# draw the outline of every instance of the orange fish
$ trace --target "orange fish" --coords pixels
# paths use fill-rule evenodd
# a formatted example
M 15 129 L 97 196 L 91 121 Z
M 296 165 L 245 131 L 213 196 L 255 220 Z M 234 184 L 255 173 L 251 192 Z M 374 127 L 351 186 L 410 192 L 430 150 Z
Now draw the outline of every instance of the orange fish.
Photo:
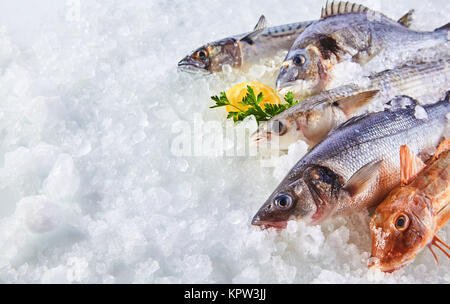
M 417 254 L 425 247 L 429 248 L 438 263 L 437 257 L 431 246 L 436 246 L 450 258 L 449 254 L 443 247 L 450 249 L 436 234 L 437 230 L 444 225 L 450 217 L 450 139 L 445 139 L 439 146 L 434 155 L 426 165 L 404 145 L 400 148 L 401 175 L 401 185 L 393 190 L 377 208 L 370 224 L 372 239 L 372 251 L 369 268 L 376 268 L 386 272 L 391 272 L 401 268 L 412 262 Z

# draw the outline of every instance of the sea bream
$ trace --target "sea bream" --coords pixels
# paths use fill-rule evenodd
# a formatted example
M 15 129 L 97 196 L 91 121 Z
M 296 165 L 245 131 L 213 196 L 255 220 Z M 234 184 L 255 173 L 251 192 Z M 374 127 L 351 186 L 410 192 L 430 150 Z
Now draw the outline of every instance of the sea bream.
M 373 74 L 361 80 L 357 83 L 346 85 L 320 93 L 296 104 L 266 122 L 260 124 L 257 131 L 250 137 L 257 146 L 270 146 L 274 150 L 287 150 L 289 145 L 299 140 L 303 140 L 311 147 L 318 143 L 332 130 L 352 117 L 374 110 L 383 110 L 383 106 L 390 107 L 394 106 L 396 100 L 401 101 L 402 97 L 392 100 L 395 96 L 406 95 L 416 100 L 420 104 L 424 104 L 438 100 L 444 96 L 450 81 L 450 55 L 437 60 L 419 63 L 410 63 L 396 68 Z
M 400 146 L 407 144 L 413 152 L 424 157 L 432 154 L 442 138 L 447 122 L 446 116 L 450 111 L 449 93 L 446 98 L 434 104 L 423 106 L 428 119 L 416 119 L 414 107 L 399 108 L 393 111 L 386 110 L 354 117 L 337 128 L 298 161 L 259 210 L 252 220 L 253 225 L 282 228 L 286 226 L 288 219 L 302 220 L 309 224 L 317 224 L 333 216 L 340 215 L 370 207 L 377 203 L 401 182 L 399 176 L 400 164 L 398 154 Z
M 346 2 L 328 3 L 322 13 L 322 18 L 309 26 L 299 35 L 291 47 L 280 69 L 276 83 L 277 88 L 282 95 L 291 90 L 297 98 L 306 98 L 327 89 L 337 75 L 333 75 L 333 68 L 344 62 L 352 62 L 364 66 L 377 56 L 379 61 L 383 63 L 390 62 L 396 62 L 412 56 L 411 58 L 419 57 L 423 54 L 417 51 L 421 49 L 430 49 L 438 46 L 447 49 L 442 52 L 448 54 L 448 25 L 430 32 L 415 31 L 403 26 L 382 14 L 371 10 L 364 6 Z M 385 70 L 382 68 L 371 72 Z
M 437 257 L 432 248 L 434 245 L 450 258 L 445 248 L 450 249 L 436 234 L 437 230 L 444 225 L 450 218 L 450 139 L 446 138 L 439 146 L 434 156 L 426 165 L 415 155 L 410 151 L 408 146 L 401 146 L 400 153 L 401 170 L 400 174 L 401 184 L 393 190 L 389 194 L 377 208 L 370 224 L 370 229 L 372 237 L 372 251 L 369 265 L 370 269 L 378 269 L 385 272 L 390 272 L 400 269 L 413 261 L 415 257 L 423 248 L 428 247 L 437 261 Z
M 269 58 L 273 58 L 282 52 L 288 51 L 294 41 L 313 21 L 300 22 L 271 27 L 267 27 L 265 17 L 262 15 L 254 28 L 251 32 L 229 37 L 216 41 L 208 43 L 192 52 L 181 60 L 178 64 L 179 69 L 183 71 L 195 73 L 205 73 L 205 74 L 222 71 L 222 65 L 228 65 L 234 69 L 243 69 L 247 68 L 263 59 Z M 409 26 L 411 24 L 413 9 L 399 19 L 399 22 L 405 26 Z

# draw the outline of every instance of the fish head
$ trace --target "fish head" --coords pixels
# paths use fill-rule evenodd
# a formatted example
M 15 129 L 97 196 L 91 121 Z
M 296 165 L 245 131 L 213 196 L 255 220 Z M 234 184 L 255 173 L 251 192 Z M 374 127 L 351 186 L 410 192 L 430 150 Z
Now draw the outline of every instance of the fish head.
M 282 229 L 286 227 L 289 220 L 302 220 L 309 224 L 314 224 L 323 220 L 330 214 L 336 202 L 337 192 L 342 184 L 342 179 L 330 169 L 326 167 L 316 165 L 312 165 L 302 172 L 299 178 L 293 177 L 294 181 L 291 181 L 291 176 L 296 174 L 291 171 L 288 176 L 277 188 L 259 210 L 252 220 L 252 225 Z
M 283 113 L 275 116 L 268 121 L 261 123 L 258 128 L 251 136 L 251 140 L 257 147 L 268 146 L 272 149 L 277 150 L 287 150 L 290 144 L 294 143 L 299 139 L 301 139 L 296 120 L 293 116 L 289 115 L 282 115 Z
M 325 62 L 322 57 L 318 48 L 312 45 L 308 45 L 305 49 L 297 49 L 289 51 L 280 69 L 276 82 L 276 88 L 280 94 L 285 94 L 291 90 L 296 98 L 306 98 L 318 93 L 324 89 L 327 79 L 327 71 Z
M 207 44 L 195 50 L 190 54 L 183 58 L 178 64 L 178 68 L 183 71 L 194 73 L 203 73 L 205 74 L 222 71 L 222 66 L 226 64 L 230 65 L 232 67 L 239 67 L 241 64 L 241 49 L 238 40 L 231 38 L 228 38 Z
M 370 228 L 372 239 L 372 249 L 369 268 L 374 269 L 378 269 L 384 272 L 391 272 L 399 269 L 405 266 L 412 261 L 420 250 L 426 246 L 433 237 L 433 233 L 428 228 L 432 221 L 431 216 L 427 211 L 427 206 L 411 193 L 405 193 L 401 187 L 392 191 L 388 196 L 377 208 L 370 224 Z

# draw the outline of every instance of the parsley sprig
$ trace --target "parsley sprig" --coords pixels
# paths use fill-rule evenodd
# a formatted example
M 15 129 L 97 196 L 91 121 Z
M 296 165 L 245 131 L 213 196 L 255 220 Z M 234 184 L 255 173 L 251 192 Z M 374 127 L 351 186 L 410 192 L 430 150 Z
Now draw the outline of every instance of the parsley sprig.
M 298 103 L 299 101 L 294 101 L 293 92 L 288 92 L 283 99 L 287 102 L 284 104 L 274 104 L 264 103 L 264 110 L 260 105 L 263 100 L 263 94 L 261 92 L 256 96 L 251 86 L 247 86 L 247 93 L 238 104 L 245 106 L 250 106 L 246 110 L 230 103 L 225 92 L 220 92 L 219 96 L 212 96 L 211 99 L 217 103 L 209 108 L 216 108 L 226 106 L 234 107 L 235 111 L 229 111 L 227 118 L 232 119 L 235 123 L 243 120 L 247 117 L 253 115 L 255 118 L 258 124 L 262 121 L 266 121 L 290 107 Z

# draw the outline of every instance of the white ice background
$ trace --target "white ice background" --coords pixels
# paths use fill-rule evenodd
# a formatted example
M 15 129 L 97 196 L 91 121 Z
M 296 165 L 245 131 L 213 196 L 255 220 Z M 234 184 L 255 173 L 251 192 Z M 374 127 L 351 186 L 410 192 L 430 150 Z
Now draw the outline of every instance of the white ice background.
M 212 102 L 209 97 L 239 82 L 257 80 L 273 86 L 277 66 L 270 62 L 255 66 L 247 73 L 229 73 L 208 77 L 177 73 L 176 64 L 187 53 L 206 42 L 251 30 L 261 13 L 265 15 L 270 25 L 275 25 L 318 18 L 323 2 L 310 0 L 256 1 L 116 1 L 68 0 L 14 1 L 0 0 L 0 283 L 26 282 L 59 283 L 327 283 L 393 282 L 412 283 L 450 282 L 450 263 L 441 252 L 438 267 L 428 249 L 420 253 L 412 265 L 393 273 L 368 272 L 367 265 L 370 250 L 369 217 L 366 213 L 336 219 L 322 226 L 307 227 L 301 223 L 291 222 L 281 234 L 251 226 L 249 221 L 287 171 L 305 150 L 301 144 L 292 146 L 289 153 L 278 160 L 276 169 L 262 166 L 256 157 L 214 155 L 196 156 L 176 156 L 171 149 L 174 140 L 180 136 L 180 126 L 193 126 L 195 118 L 225 122 L 223 109 L 208 109 Z M 358 1 L 397 19 L 411 8 L 416 9 L 414 29 L 431 30 L 448 22 L 449 1 L 433 1 Z M 449 241 L 449 225 L 439 232 L 441 239 Z M 198 139 L 199 133 L 193 132 L 190 140 Z M 219 136 L 211 130 L 209 137 Z

